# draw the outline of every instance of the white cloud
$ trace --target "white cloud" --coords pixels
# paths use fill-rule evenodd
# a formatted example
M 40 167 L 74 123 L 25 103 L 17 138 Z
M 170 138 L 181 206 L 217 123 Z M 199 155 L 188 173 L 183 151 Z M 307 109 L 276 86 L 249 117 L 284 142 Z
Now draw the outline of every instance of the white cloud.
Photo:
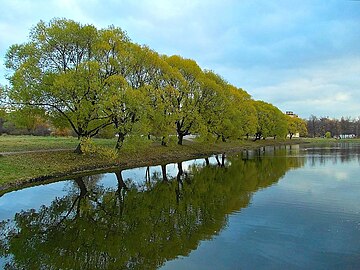
M 278 73 L 279 82 L 255 88 L 250 91 L 256 99 L 265 99 L 284 110 L 292 110 L 301 114 L 299 115 L 306 118 L 313 114 L 318 115 L 335 117 L 346 116 L 358 116 L 360 113 L 359 107 L 360 99 L 360 77 L 357 75 L 360 74 L 360 58 L 345 58 L 326 61 L 319 63 L 307 68 L 295 69 L 290 72 L 288 70 L 284 71 L 284 76 Z

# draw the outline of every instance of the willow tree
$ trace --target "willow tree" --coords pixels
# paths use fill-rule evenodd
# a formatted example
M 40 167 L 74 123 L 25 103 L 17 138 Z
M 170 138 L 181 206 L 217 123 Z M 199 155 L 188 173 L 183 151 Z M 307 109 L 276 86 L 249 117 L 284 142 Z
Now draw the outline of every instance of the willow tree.
M 140 126 L 139 122 L 146 109 L 144 106 L 145 101 L 143 87 L 144 83 L 142 80 L 143 76 L 140 73 L 143 67 L 139 64 L 143 59 L 140 60 L 141 56 L 138 52 L 138 45 L 134 44 L 123 39 L 124 33 L 119 29 L 111 27 L 112 28 L 100 30 L 100 36 L 102 40 L 100 44 L 101 52 L 99 55 L 98 62 L 105 63 L 106 72 L 109 76 L 104 77 L 104 86 L 106 94 L 103 98 L 103 112 L 110 120 L 114 127 L 114 130 L 118 137 L 115 148 L 119 150 L 122 146 L 125 139 L 125 136 L 133 132 L 135 128 Z
M 6 67 L 13 71 L 9 79 L 11 85 L 9 96 L 14 103 L 24 105 L 36 106 L 45 109 L 49 115 L 54 115 L 65 119 L 80 139 L 94 136 L 103 128 L 112 124 L 110 115 L 104 114 L 104 103 L 106 99 L 108 84 L 114 80 L 107 80 L 112 76 L 120 73 L 122 64 L 117 57 L 129 40 L 125 33 L 119 28 L 109 27 L 106 31 L 97 29 L 91 25 L 82 25 L 71 20 L 61 19 L 54 19 L 47 24 L 41 21 L 31 30 L 29 41 L 23 44 L 12 45 L 6 55 Z M 81 153 L 80 143 L 77 149 Z
M 214 135 L 218 141 L 220 138 L 224 141 L 235 132 L 236 132 L 236 128 L 232 124 L 230 119 L 232 118 L 233 114 L 232 108 L 229 103 L 227 97 L 228 92 L 226 90 L 227 82 L 217 74 L 212 71 L 206 70 L 204 72 L 204 78 L 202 81 L 202 88 L 207 89 L 208 95 L 208 102 L 204 104 L 203 108 L 200 108 L 201 116 L 204 122 L 207 131 L 209 135 Z
M 307 135 L 307 125 L 306 121 L 300 118 L 296 117 L 292 117 L 287 115 L 287 117 L 286 115 L 287 121 L 288 135 L 291 140 L 295 133 L 298 133 L 302 135 Z
M 141 117 L 145 112 L 143 106 L 145 97 L 143 91 L 133 90 L 121 75 L 113 75 L 107 79 L 108 84 L 107 89 L 108 94 L 106 100 L 104 100 L 104 113 L 111 119 L 111 123 L 113 123 L 114 131 L 117 135 L 117 142 L 115 148 L 119 151 L 123 145 L 126 136 L 132 133 L 137 127 L 139 130 Z
M 207 114 L 203 114 L 206 118 L 206 124 L 210 133 L 216 135 L 217 139 L 221 138 L 224 142 L 229 138 L 240 138 L 248 134 L 255 134 L 257 123 L 256 111 L 250 95 L 243 89 L 235 87 L 224 80 L 220 75 L 216 74 L 212 71 L 205 71 L 205 76 L 217 84 L 220 93 L 214 100 L 214 104 L 211 104 L 212 107 Z
M 185 59 L 179 56 L 174 55 L 165 59 L 170 66 L 179 71 L 183 78 L 185 84 L 177 86 L 177 95 L 173 100 L 176 111 L 176 118 L 175 123 L 178 140 L 178 144 L 182 145 L 184 136 L 197 132 L 203 128 L 204 124 L 201 113 L 209 107 L 208 104 L 213 97 L 213 91 L 209 81 L 204 78 L 204 74 L 203 72 L 196 62 L 190 59 Z
M 176 111 L 173 100 L 178 96 L 179 89 L 179 85 L 183 85 L 183 79 L 181 75 L 177 70 L 172 68 L 165 60 L 166 57 L 162 56 L 145 46 L 140 46 L 135 44 L 132 46 L 131 67 L 131 71 L 127 74 L 126 78 L 132 88 L 141 91 L 146 95 L 146 99 L 142 105 L 143 110 L 146 110 L 146 117 L 143 117 L 142 125 L 147 129 L 147 133 L 161 138 L 163 145 L 166 145 L 168 136 L 175 133 L 173 124 L 176 119 Z
M 258 123 L 257 130 L 255 134 L 255 140 L 268 137 L 270 136 L 275 138 L 277 137 L 285 137 L 287 133 L 287 126 L 286 115 L 281 112 L 278 108 L 269 103 L 262 101 L 255 101 L 254 104 L 257 114 Z

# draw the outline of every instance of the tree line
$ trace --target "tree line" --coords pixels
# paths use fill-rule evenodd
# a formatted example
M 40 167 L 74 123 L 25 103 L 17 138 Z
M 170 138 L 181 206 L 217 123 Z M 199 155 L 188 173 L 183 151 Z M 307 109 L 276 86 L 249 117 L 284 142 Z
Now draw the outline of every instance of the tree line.
M 327 137 L 325 136 L 341 138 L 354 137 L 359 137 L 360 127 L 360 117 L 356 118 L 346 117 L 342 117 L 338 119 L 326 117 L 318 117 L 312 114 L 307 121 L 307 128 L 309 136 L 316 137 Z
M 83 25 L 74 21 L 65 19 L 54 19 L 47 23 L 40 21 L 30 32 L 29 39 L 26 43 L 12 45 L 6 53 L 5 64 L 10 73 L 8 77 L 11 86 L 3 89 L 4 100 L 13 107 L 7 108 L 5 112 L 22 111 L 28 116 L 35 112 L 47 118 L 55 127 L 71 128 L 80 140 L 90 138 L 106 131 L 117 135 L 116 149 L 120 149 L 129 134 L 140 134 L 160 138 L 163 145 L 167 144 L 172 136 L 176 135 L 177 143 L 181 145 L 185 135 L 195 134 L 207 139 L 226 141 L 250 136 L 256 139 L 271 137 L 284 137 L 299 132 L 307 134 L 304 120 L 290 118 L 270 103 L 253 100 L 247 92 L 230 84 L 213 71 L 201 69 L 195 61 L 176 55 L 171 56 L 161 55 L 148 47 L 134 43 L 121 28 L 111 26 L 100 30 L 91 25 Z M 80 143 L 77 151 L 81 152 Z

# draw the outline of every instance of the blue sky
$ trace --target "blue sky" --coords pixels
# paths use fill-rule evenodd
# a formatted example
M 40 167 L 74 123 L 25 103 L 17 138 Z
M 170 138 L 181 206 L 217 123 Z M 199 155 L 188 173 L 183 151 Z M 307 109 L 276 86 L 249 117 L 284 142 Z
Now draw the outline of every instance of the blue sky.
M 0 17 L 0 84 L 6 84 L 4 63 L 4 55 L 11 44 L 26 42 L 30 28 L 42 20 L 47 22 L 56 17 L 63 17 L 83 23 L 90 23 L 101 29 L 112 24 L 126 30 L 132 41 L 141 44 L 146 44 L 160 53 L 169 55 L 176 54 L 196 60 L 201 67 L 213 70 L 221 75 L 229 82 L 248 91 L 254 99 L 260 99 L 271 103 L 283 110 L 291 110 L 306 119 L 311 115 L 335 117 L 347 116 L 360 117 L 360 1 L 332 0 L 280 0 L 276 1 L 242 0 L 201 1 L 197 0 L 151 0 L 134 1 L 128 0 L 0 0 L 2 11 Z

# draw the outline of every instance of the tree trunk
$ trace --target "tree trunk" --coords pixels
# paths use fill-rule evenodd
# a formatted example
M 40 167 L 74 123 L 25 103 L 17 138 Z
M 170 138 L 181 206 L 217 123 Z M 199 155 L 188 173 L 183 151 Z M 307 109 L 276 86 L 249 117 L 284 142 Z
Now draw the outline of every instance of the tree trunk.
M 221 167 L 221 163 L 219 159 L 218 155 L 216 155 L 215 158 L 219 167 Z
M 163 180 L 165 182 L 167 182 L 168 181 L 166 171 L 166 165 L 161 165 Z
M 183 183 L 181 179 L 181 175 L 182 176 L 184 172 L 183 171 L 182 164 L 181 162 L 176 165 L 178 165 L 177 182 L 177 186 L 175 190 L 176 195 L 176 199 L 177 203 L 179 203 L 181 196 L 181 191 L 183 187 Z
M 182 145 L 183 143 L 183 137 L 185 137 L 181 134 L 178 134 L 178 145 Z
M 255 135 L 255 137 L 254 141 L 260 140 L 262 135 L 261 132 L 257 132 Z
M 125 193 L 128 189 L 124 181 L 123 180 L 122 173 L 121 169 L 119 172 L 115 172 L 116 178 L 117 178 L 118 186 L 116 193 L 117 195 L 117 199 L 116 204 L 118 204 L 119 209 L 118 207 L 119 213 L 118 211 L 120 218 L 123 214 L 124 208 L 124 203 Z
M 178 164 L 177 162 L 178 172 L 181 176 L 184 172 L 183 171 L 182 165 L 182 162 L 179 162 Z
M 79 194 L 80 198 L 86 197 L 85 196 L 87 193 L 87 189 L 85 184 L 82 178 L 83 177 L 79 177 L 74 179 L 78 186 L 80 190 L 80 196 Z
M 293 135 L 293 133 L 288 134 L 290 135 L 290 141 L 292 139 Z
M 128 189 L 124 181 L 122 176 L 122 172 L 120 171 L 116 172 L 115 173 L 117 179 L 118 185 L 118 189 L 119 191 L 123 189 L 126 190 Z
M 81 140 L 74 151 L 74 153 L 79 154 L 83 154 L 81 147 Z
M 209 166 L 210 165 L 209 158 L 205 158 L 206 167 L 207 166 Z
M 145 175 L 145 179 L 146 183 L 150 184 L 151 178 L 150 172 L 150 168 L 151 167 L 147 166 Z
M 163 146 L 167 146 L 167 144 L 165 140 L 165 136 L 162 137 L 161 145 Z
M 78 186 L 80 190 L 80 193 L 78 197 L 76 213 L 76 217 L 80 217 L 81 213 L 81 203 L 82 199 L 86 196 L 88 191 L 87 190 L 86 186 L 82 178 L 83 177 L 79 177 L 74 179 Z
M 120 150 L 120 149 L 123 145 L 124 140 L 125 138 L 125 134 L 120 132 L 119 131 L 118 136 L 117 142 L 115 148 L 115 149 Z
M 82 148 L 82 144 L 83 140 L 88 139 L 90 138 L 85 136 L 79 135 L 78 134 L 79 143 L 74 151 L 74 153 L 81 154 L 83 154 L 84 153 Z
M 225 154 L 226 153 L 222 154 L 222 159 L 221 166 L 224 167 L 225 167 Z

